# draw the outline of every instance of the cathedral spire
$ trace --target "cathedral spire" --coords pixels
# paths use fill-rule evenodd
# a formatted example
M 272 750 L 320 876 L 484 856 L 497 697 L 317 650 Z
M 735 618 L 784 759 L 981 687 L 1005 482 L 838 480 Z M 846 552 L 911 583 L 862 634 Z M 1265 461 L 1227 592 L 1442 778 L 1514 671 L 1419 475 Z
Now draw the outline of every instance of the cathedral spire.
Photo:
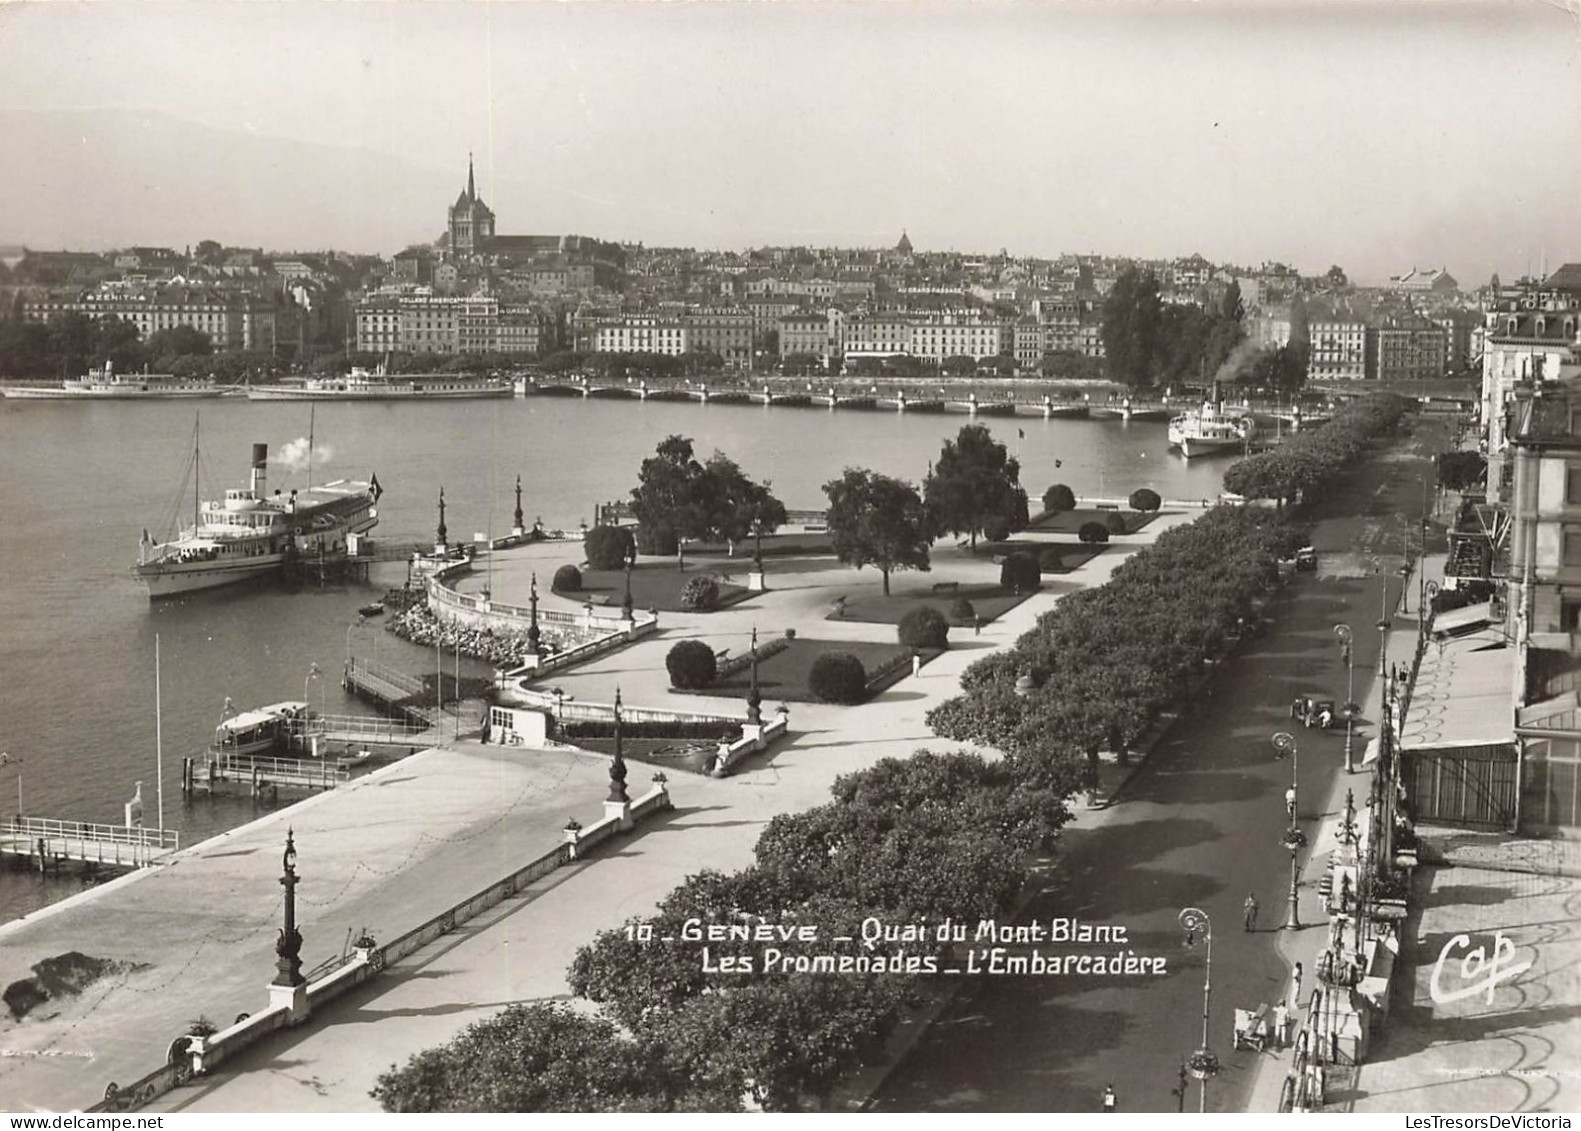
M 469 168 L 467 192 L 468 201 L 476 201 L 475 183 L 473 168 L 473 156 L 471 151 L 469 151 Z

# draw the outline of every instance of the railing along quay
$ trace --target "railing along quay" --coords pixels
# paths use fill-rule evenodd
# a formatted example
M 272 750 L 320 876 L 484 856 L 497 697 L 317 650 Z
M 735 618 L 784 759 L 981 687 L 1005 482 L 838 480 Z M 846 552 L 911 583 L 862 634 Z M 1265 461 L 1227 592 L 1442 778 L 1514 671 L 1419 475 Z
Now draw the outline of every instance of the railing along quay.
M 69 860 L 126 867 L 144 867 L 158 857 L 179 848 L 179 834 L 174 830 L 101 824 L 17 815 L 0 828 L 0 856 L 13 855 L 36 859 L 41 870 L 51 861 Z

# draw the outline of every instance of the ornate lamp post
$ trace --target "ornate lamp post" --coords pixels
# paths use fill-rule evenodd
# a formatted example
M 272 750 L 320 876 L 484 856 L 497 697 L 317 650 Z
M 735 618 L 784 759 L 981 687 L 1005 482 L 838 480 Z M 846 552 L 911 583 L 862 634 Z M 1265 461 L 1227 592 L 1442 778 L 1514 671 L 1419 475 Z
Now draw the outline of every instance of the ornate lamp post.
M 747 703 L 747 721 L 751 726 L 761 726 L 761 698 L 758 675 L 757 631 L 755 625 L 752 629 L 750 659 L 750 685 Z
M 515 504 L 513 520 L 514 529 L 518 532 L 524 530 L 524 517 L 521 503 L 522 489 L 520 476 L 517 474 L 515 486 Z
M 436 541 L 437 547 L 448 547 L 447 530 L 445 519 L 445 509 L 444 490 L 442 485 L 439 490 L 438 503 L 438 522 L 436 534 Z
M 319 678 L 321 674 L 321 668 L 317 661 L 311 661 L 309 670 L 304 678 L 304 688 L 303 699 L 310 707 L 310 702 L 308 698 L 308 686 L 309 682 Z
M 1346 735 L 1344 751 L 1346 773 L 1354 772 L 1353 756 L 1354 724 L 1356 709 L 1354 698 L 1354 675 L 1353 634 L 1348 624 L 1338 624 L 1333 627 L 1334 636 L 1340 641 L 1342 662 L 1347 666 L 1347 692 L 1345 705 L 1346 725 Z
M 1204 975 L 1201 1044 L 1188 1058 L 1185 1067 L 1192 1077 L 1201 1083 L 1199 1112 L 1206 1112 L 1207 1082 L 1220 1070 L 1220 1062 L 1209 1046 L 1209 1017 L 1211 994 L 1211 920 L 1204 910 L 1194 907 L 1187 907 L 1179 912 L 1178 921 L 1187 933 L 1186 942 L 1188 946 L 1193 944 L 1196 932 L 1203 931 L 1206 941 L 1206 958 Z
M 535 571 L 531 576 L 529 600 L 530 620 L 527 636 L 529 650 L 535 656 L 541 655 L 540 644 L 541 637 L 537 617 L 538 598 Z
M 1281 844 L 1290 852 L 1290 884 L 1286 919 L 1282 929 L 1292 930 L 1300 928 L 1298 905 L 1299 876 L 1297 863 L 1299 851 L 1307 842 L 1305 834 L 1297 827 L 1294 805 L 1290 805 L 1290 825 L 1281 837 Z M 1293 736 L 1283 731 L 1273 736 L 1273 745 L 1280 753 L 1289 753 L 1292 763 L 1292 779 L 1291 792 L 1293 796 L 1297 787 L 1298 777 L 1298 746 Z
M 630 801 L 625 782 L 628 772 L 623 756 L 622 723 L 622 704 L 620 691 L 617 686 L 614 704 L 615 742 L 614 754 L 609 772 L 610 786 L 607 802 L 624 805 Z
M 301 971 L 300 953 L 303 939 L 296 925 L 294 890 L 300 879 L 295 870 L 297 855 L 294 845 L 293 831 L 289 829 L 283 857 L 283 874 L 279 881 L 285 889 L 284 910 L 284 923 L 277 940 L 277 974 L 272 984 L 287 987 L 303 986 L 305 980 Z
M 633 600 L 631 586 L 631 580 L 635 550 L 626 556 L 624 563 L 624 576 L 625 586 L 622 607 L 622 616 L 624 620 L 629 621 L 633 620 Z

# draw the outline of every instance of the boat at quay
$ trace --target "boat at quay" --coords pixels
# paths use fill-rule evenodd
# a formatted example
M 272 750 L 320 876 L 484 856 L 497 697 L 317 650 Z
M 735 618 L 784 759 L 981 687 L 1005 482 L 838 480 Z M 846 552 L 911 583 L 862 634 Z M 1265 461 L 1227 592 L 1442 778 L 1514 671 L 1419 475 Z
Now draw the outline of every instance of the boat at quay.
M 267 494 L 267 444 L 253 444 L 251 481 L 247 488 L 228 489 L 223 500 L 198 503 L 195 493 L 193 526 L 168 542 L 156 543 L 144 529 L 134 573 L 154 599 L 232 584 L 282 572 L 292 560 L 343 560 L 357 551 L 357 537 L 378 523 L 376 503 L 382 492 L 375 475 L 370 482 L 341 480 L 284 495 L 278 489 L 272 497 Z
M 1226 452 L 1243 451 L 1254 434 L 1255 425 L 1250 417 L 1227 412 L 1215 401 L 1205 401 L 1199 408 L 1190 410 L 1171 419 L 1168 428 L 1168 440 L 1171 447 L 1178 448 L 1185 458 Z
M 438 373 L 389 375 L 382 365 L 373 370 L 355 366 L 347 375 L 306 378 L 301 381 L 249 386 L 246 393 L 250 400 L 329 401 L 390 400 L 507 398 L 514 396 L 514 385 L 500 378 Z
M 58 385 L 21 385 L 0 387 L 0 395 L 8 399 L 30 400 L 47 399 L 51 400 L 95 398 L 114 399 L 174 399 L 213 398 L 222 396 L 227 390 L 208 378 L 184 378 L 169 374 L 140 373 L 124 374 L 115 372 L 111 362 L 107 361 L 103 367 L 93 368 L 84 377 L 69 379 Z

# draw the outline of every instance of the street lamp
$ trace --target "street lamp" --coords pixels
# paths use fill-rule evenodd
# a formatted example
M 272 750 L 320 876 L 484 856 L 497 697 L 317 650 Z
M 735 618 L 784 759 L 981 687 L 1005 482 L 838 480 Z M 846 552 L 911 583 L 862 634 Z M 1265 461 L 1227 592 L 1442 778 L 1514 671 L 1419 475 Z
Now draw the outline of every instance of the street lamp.
M 359 613 L 357 620 L 349 625 L 345 637 L 345 666 L 349 670 L 351 663 L 350 638 L 353 631 L 366 623 L 366 617 Z
M 1194 907 L 1187 907 L 1178 913 L 1178 921 L 1186 932 L 1186 944 L 1192 945 L 1196 932 L 1202 930 L 1206 940 L 1206 957 L 1203 988 L 1203 1003 L 1201 1037 L 1201 1044 L 1187 1059 L 1186 1068 L 1201 1085 L 1199 1104 L 1199 1112 L 1206 1112 L 1207 1081 L 1219 1072 L 1220 1062 L 1209 1046 L 1209 1017 L 1211 994 L 1211 920 L 1204 910 Z
M 1298 746 L 1293 736 L 1285 732 L 1274 734 L 1272 741 L 1275 748 L 1282 753 L 1289 753 L 1292 763 L 1292 783 L 1290 791 L 1292 802 L 1289 806 L 1290 825 L 1281 837 L 1281 844 L 1290 852 L 1290 882 L 1286 920 L 1282 929 L 1290 930 L 1299 929 L 1298 895 L 1299 879 L 1297 859 L 1299 851 L 1307 842 L 1306 836 L 1297 826 L 1293 799 L 1297 788 Z
M 1349 625 L 1344 623 L 1333 626 L 1334 635 L 1340 641 L 1342 661 L 1347 665 L 1347 691 L 1345 708 L 1346 720 L 1346 735 L 1344 751 L 1346 773 L 1354 773 L 1353 752 L 1354 722 L 1356 711 L 1356 705 L 1354 701 L 1354 678 L 1353 635 Z

